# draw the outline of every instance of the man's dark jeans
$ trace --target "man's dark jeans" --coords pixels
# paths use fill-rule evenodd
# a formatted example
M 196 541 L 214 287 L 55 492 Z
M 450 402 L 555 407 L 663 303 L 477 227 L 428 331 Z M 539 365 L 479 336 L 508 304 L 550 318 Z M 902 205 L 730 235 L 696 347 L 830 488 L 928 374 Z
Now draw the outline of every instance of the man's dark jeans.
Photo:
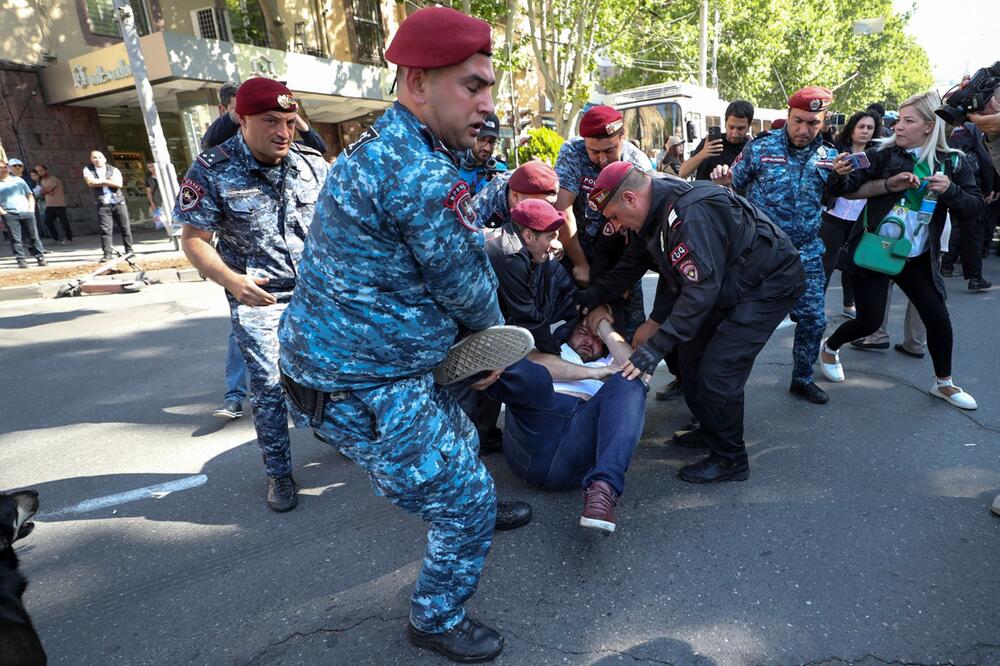
M 498 380 L 483 392 L 506 405 L 503 440 L 504 455 L 511 470 L 526 482 L 546 489 L 561 490 L 585 487 L 597 479 L 609 483 L 619 495 L 624 491 L 624 476 L 643 430 L 646 387 L 640 380 L 627 381 L 619 374 L 612 375 L 589 401 L 554 392 L 552 379 L 547 369 L 526 359 L 509 367 Z
M 34 212 L 14 213 L 8 212 L 3 218 L 11 236 L 11 246 L 14 256 L 20 260 L 24 260 L 27 256 L 22 240 L 25 231 L 27 232 L 28 248 L 33 256 L 40 257 L 44 255 L 44 249 L 38 234 Z
M 129 217 L 126 205 L 122 203 L 118 204 L 99 205 L 97 210 L 101 232 L 101 244 L 104 257 L 109 257 L 113 255 L 113 226 L 117 228 L 122 237 L 124 248 L 126 253 L 132 252 L 133 248 Z

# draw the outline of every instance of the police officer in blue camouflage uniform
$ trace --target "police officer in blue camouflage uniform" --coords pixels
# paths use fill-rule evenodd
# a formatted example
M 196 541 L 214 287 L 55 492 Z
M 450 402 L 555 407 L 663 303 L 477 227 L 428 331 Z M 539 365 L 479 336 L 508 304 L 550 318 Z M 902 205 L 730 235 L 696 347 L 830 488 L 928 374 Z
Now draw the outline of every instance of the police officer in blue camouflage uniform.
M 512 172 L 499 173 L 472 199 L 472 206 L 478 219 L 486 228 L 499 228 L 512 221 L 510 214 L 511 209 L 524 200 L 541 199 L 551 204 L 555 203 L 559 188 L 558 179 L 552 167 L 539 160 L 532 160 L 522 165 Z
M 297 503 L 295 483 L 292 474 L 286 406 L 279 380 L 277 325 L 297 282 L 297 268 L 320 189 L 328 167 L 320 152 L 292 143 L 298 107 L 289 90 L 281 83 L 264 77 L 246 80 L 237 93 L 236 113 L 240 116 L 241 131 L 224 143 L 201 154 L 183 180 L 173 216 L 183 224 L 182 240 L 185 253 L 196 268 L 227 290 L 233 329 L 247 366 L 254 422 L 268 478 L 267 503 L 276 512 L 290 511 Z M 215 232 L 219 237 L 217 250 L 210 245 Z
M 587 198 L 599 173 L 606 165 L 619 160 L 629 162 L 644 170 L 654 170 L 651 161 L 642 151 L 625 138 L 624 123 L 621 113 L 609 106 L 594 106 L 581 117 L 579 131 L 580 137 L 566 141 L 562 146 L 555 165 L 560 184 L 560 192 L 555 206 L 559 210 L 573 210 L 559 236 L 572 268 L 572 277 L 582 286 L 586 286 L 600 273 L 613 267 L 624 251 L 624 243 L 603 245 L 612 249 L 610 255 L 595 256 L 595 248 L 599 234 L 616 235 L 620 233 L 612 228 L 602 214 L 588 207 Z M 626 338 L 630 340 L 636 329 L 646 320 L 640 281 L 629 292 L 627 300 L 618 306 L 624 317 L 622 328 Z
M 747 145 L 732 168 L 720 165 L 712 172 L 713 181 L 724 185 L 731 184 L 736 191 L 743 194 L 785 232 L 799 250 L 806 277 L 806 289 L 791 313 L 796 325 L 793 349 L 793 371 L 790 392 L 817 405 L 828 402 L 828 395 L 814 383 L 813 365 L 817 359 L 826 325 L 824 289 L 825 275 L 822 263 L 824 245 L 818 235 L 823 207 L 823 192 L 837 151 L 824 145 L 821 134 L 827 109 L 833 100 L 831 91 L 818 87 L 807 87 L 795 93 L 789 100 L 789 114 L 784 129 L 760 135 Z
M 489 24 L 446 7 L 428 7 L 411 14 L 400 26 L 384 56 L 397 65 L 398 99 L 334 164 L 317 205 L 315 221 L 303 255 L 297 287 L 279 328 L 282 377 L 296 423 L 313 429 L 369 473 L 375 490 L 406 511 L 420 515 L 429 525 L 427 549 L 412 598 L 408 633 L 412 642 L 460 661 L 487 661 L 500 654 L 504 642 L 499 633 L 468 616 L 463 605 L 475 592 L 492 540 L 498 507 L 492 478 L 477 456 L 475 428 L 445 388 L 435 384 L 432 372 L 445 357 L 461 326 L 475 332 L 503 322 L 496 295 L 497 283 L 484 250 L 484 239 L 472 207 L 470 186 L 459 177 L 454 149 L 470 148 L 493 105 L 489 88 L 494 84 Z M 498 370 L 477 384 L 482 389 L 500 377 Z
M 474 145 L 462 154 L 459 165 L 459 176 L 468 183 L 473 194 L 477 194 L 493 179 L 498 175 L 508 171 L 507 165 L 493 155 L 499 139 L 499 120 L 497 116 L 491 113 L 486 118 Z

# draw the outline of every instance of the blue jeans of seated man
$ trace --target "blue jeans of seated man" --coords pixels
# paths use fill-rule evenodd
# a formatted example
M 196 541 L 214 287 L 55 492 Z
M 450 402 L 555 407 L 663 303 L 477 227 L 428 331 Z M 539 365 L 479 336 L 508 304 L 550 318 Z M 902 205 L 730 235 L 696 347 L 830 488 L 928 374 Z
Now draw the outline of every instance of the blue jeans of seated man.
M 506 405 L 503 444 L 504 455 L 511 470 L 526 482 L 546 489 L 559 490 L 585 487 L 597 479 L 609 483 L 620 496 L 624 490 L 624 476 L 643 430 L 647 386 L 640 381 L 625 380 L 620 374 L 613 375 L 591 399 L 587 400 L 554 392 L 552 379 L 547 369 L 526 359 L 509 367 L 484 393 Z
M 228 345 L 225 372 L 226 390 L 224 401 L 234 400 L 242 404 L 246 398 L 246 364 L 236 338 L 235 332 L 231 330 L 228 340 Z

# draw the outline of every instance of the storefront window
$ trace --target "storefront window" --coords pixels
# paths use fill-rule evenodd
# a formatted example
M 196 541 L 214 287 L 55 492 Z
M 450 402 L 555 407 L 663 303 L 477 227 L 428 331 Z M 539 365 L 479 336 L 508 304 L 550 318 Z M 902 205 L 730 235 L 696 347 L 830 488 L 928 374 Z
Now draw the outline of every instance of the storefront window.
M 357 41 L 354 45 L 356 62 L 384 67 L 383 46 L 382 17 L 378 0 L 350 0 L 349 4 L 353 14 L 353 26 Z
M 113 0 L 86 0 L 86 5 L 89 24 L 91 30 L 94 34 L 113 37 L 120 37 L 119 27 L 115 19 L 115 12 Z M 142 0 L 129 0 L 135 19 L 136 28 L 140 35 L 150 34 L 147 8 Z

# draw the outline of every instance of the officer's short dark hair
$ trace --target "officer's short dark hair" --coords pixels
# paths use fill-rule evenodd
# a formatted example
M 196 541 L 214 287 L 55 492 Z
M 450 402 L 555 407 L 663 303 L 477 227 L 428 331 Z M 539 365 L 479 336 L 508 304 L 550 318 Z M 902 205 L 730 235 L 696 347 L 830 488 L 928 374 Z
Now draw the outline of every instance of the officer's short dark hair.
M 231 101 L 236 95 L 239 87 L 239 83 L 231 82 L 227 82 L 220 87 L 219 96 L 220 104 L 227 107 Z
M 885 117 L 886 110 L 884 105 L 878 102 L 876 102 L 869 105 L 866 110 L 875 112 L 881 117 Z
M 735 100 L 729 104 L 725 112 L 724 118 L 734 117 L 746 119 L 749 123 L 753 121 L 755 109 L 752 103 L 746 100 Z

